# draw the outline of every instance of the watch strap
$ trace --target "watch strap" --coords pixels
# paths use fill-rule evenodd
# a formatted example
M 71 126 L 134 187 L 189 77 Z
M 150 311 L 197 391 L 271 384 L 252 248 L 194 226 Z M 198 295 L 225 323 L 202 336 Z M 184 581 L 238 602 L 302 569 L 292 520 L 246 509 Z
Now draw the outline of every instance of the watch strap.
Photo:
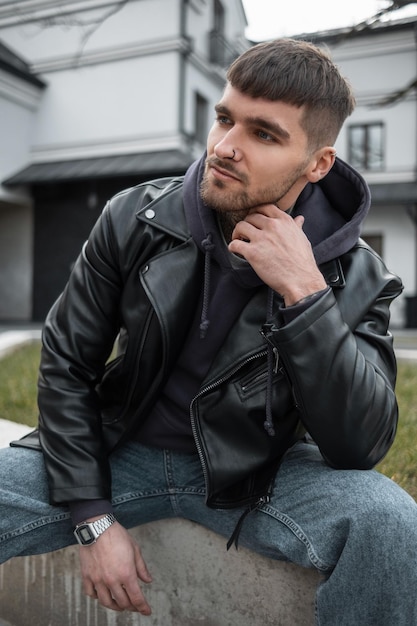
M 80 545 L 86 546 L 96 542 L 99 536 L 105 532 L 116 520 L 115 516 L 111 512 L 92 522 L 83 522 L 75 526 L 74 535 Z
M 115 516 L 112 514 L 107 514 L 105 515 L 99 519 L 91 523 L 95 530 L 97 534 L 98 537 L 113 524 L 116 520 Z

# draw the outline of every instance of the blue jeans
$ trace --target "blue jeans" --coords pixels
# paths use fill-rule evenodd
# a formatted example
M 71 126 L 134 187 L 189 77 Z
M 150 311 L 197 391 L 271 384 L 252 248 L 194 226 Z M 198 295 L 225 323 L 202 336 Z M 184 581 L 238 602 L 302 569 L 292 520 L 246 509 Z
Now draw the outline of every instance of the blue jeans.
M 324 626 L 417 626 L 417 508 L 414 500 L 393 482 L 374 471 L 348 471 L 334 470 L 325 465 L 316 447 L 308 443 L 298 443 L 287 454 L 278 473 L 271 502 L 247 516 L 241 531 L 240 544 L 274 559 L 288 560 L 308 568 L 316 568 L 326 576 L 318 589 L 316 601 L 316 624 Z M 115 516 L 127 528 L 162 518 L 183 517 L 201 524 L 229 539 L 243 510 L 213 510 L 205 506 L 205 485 L 198 457 L 165 450 L 158 450 L 131 443 L 111 456 Z M 43 458 L 39 452 L 18 448 L 0 449 L 0 563 L 14 556 L 44 553 L 75 543 L 68 509 L 49 506 Z

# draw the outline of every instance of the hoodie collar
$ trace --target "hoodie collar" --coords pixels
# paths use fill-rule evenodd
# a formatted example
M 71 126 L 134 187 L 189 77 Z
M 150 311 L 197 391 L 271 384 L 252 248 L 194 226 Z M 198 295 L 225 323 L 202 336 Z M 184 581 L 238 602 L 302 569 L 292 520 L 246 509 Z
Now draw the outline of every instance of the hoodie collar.
M 360 236 L 363 223 L 369 211 L 371 199 L 368 185 L 360 174 L 340 158 L 336 158 L 334 165 L 325 178 L 316 184 L 308 183 L 300 195 L 292 211 L 292 216 L 303 215 L 305 219 L 303 230 L 311 243 L 317 264 L 325 263 L 349 251 L 355 244 Z M 200 184 L 204 172 L 206 153 L 191 165 L 184 178 L 184 205 L 187 224 L 196 243 L 204 253 L 203 240 L 212 232 L 213 257 L 222 268 L 231 270 L 233 258 L 223 240 L 217 222 L 215 211 L 203 203 L 200 194 Z M 244 265 L 236 275 L 237 279 L 241 278 L 249 287 L 258 285 L 255 272 Z M 243 278 L 247 271 L 247 279 Z
M 308 184 L 300 195 L 294 207 L 292 215 L 303 215 L 305 219 L 303 229 L 312 245 L 316 261 L 318 265 L 329 261 L 349 251 L 355 244 L 360 236 L 362 225 L 370 207 L 370 192 L 366 182 L 359 173 L 341 159 L 337 158 L 333 167 L 324 179 L 318 183 Z

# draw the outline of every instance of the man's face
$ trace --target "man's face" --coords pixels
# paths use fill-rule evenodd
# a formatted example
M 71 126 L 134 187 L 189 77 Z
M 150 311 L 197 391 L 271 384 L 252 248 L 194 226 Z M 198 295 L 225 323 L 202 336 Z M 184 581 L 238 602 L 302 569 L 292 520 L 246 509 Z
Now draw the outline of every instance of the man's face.
M 235 212 L 242 217 L 252 208 L 262 204 L 275 204 L 285 211 L 292 206 L 308 180 L 305 174 L 311 158 L 308 148 L 307 136 L 301 125 L 303 109 L 277 101 L 271 101 L 261 98 L 253 98 L 242 93 L 228 84 L 222 98 L 216 108 L 216 119 L 209 133 L 207 143 L 207 160 L 201 190 L 202 199 L 214 209 L 222 213 Z

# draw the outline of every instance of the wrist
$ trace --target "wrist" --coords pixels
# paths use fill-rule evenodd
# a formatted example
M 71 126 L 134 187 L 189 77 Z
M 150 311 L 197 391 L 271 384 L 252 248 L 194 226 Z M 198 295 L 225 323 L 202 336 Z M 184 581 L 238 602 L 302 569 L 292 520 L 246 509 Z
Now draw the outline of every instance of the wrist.
M 300 305 L 307 304 L 312 300 L 316 299 L 327 291 L 327 287 L 324 288 L 304 296 L 295 302 L 286 306 L 295 306 Z
M 285 307 L 295 306 L 315 297 L 322 292 L 323 292 L 329 287 L 321 275 L 320 280 L 303 287 L 297 287 L 293 286 L 286 292 L 282 294 L 284 299 Z

